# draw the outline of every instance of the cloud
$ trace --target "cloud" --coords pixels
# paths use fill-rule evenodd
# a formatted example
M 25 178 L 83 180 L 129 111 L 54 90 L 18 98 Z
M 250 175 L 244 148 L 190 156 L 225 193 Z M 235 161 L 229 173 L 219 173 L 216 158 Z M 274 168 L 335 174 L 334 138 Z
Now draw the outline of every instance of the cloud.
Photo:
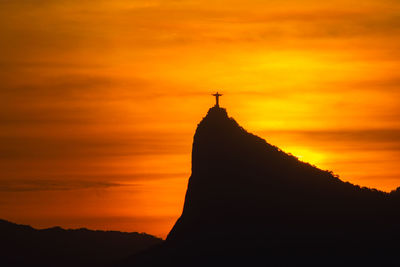
M 135 184 L 124 184 L 111 182 L 89 181 L 62 181 L 40 180 L 12 181 L 6 180 L 0 180 L 0 191 L 7 192 L 14 192 L 37 191 L 62 191 L 66 190 L 89 189 L 106 189 L 111 187 L 124 186 L 135 186 Z
M 370 78 L 372 77 L 364 77 L 362 80 L 350 82 L 349 81 L 345 82 L 337 82 L 335 87 L 336 91 L 342 89 L 347 91 L 350 90 L 361 90 L 365 92 L 367 90 L 372 90 L 397 94 L 400 94 L 400 78 L 397 74 L 389 74 L 384 77 Z
M 277 42 L 282 46 L 282 39 L 295 38 L 310 42 L 314 39 L 329 38 L 347 39 L 351 37 L 385 37 L 390 33 L 393 40 L 400 28 L 397 12 L 378 5 L 374 8 L 367 5 L 357 8 L 350 5 L 338 5 L 334 8 L 320 4 L 316 1 L 308 1 L 306 6 L 301 2 L 289 1 L 286 8 L 276 2 L 258 4 L 257 1 L 250 1 L 245 4 L 238 1 L 235 6 L 226 1 L 216 4 L 210 5 L 210 1 L 201 1 L 195 4 L 178 1 L 156 1 L 151 4 L 142 4 L 138 1 L 118 1 L 114 4 L 110 4 L 105 1 L 98 1 L 94 7 L 90 2 L 70 1 L 38 1 L 42 3 L 33 10 L 23 7 L 20 12 L 29 10 L 29 14 L 22 14 L 16 18 L 4 11 L 5 21 L 14 19 L 13 23 L 5 23 L 3 38 L 8 39 L 7 48 L 12 52 L 16 46 L 20 52 L 26 53 L 23 47 L 33 51 L 47 49 L 47 54 L 59 51 L 77 51 L 84 50 L 86 54 L 110 52 L 117 43 L 120 49 L 130 49 L 134 47 L 144 49 L 198 44 L 259 43 L 270 46 Z M 15 1 L 15 6 L 32 3 L 37 1 Z M 29 23 L 25 22 L 28 15 Z M 16 53 L 13 58 L 19 55 Z
M 371 151 L 384 150 L 397 152 L 400 151 L 400 129 L 394 128 L 392 129 L 367 129 L 345 130 L 299 130 L 267 131 L 263 132 L 265 136 L 271 135 L 272 136 L 280 136 L 297 143 L 298 145 L 305 144 L 312 146 L 328 147 L 333 150 L 355 151 L 358 150 Z M 356 161 L 358 159 L 352 159 L 352 161 Z
M 127 132 L 125 133 L 106 133 L 102 135 L 69 136 L 58 136 L 44 135 L 41 137 L 35 137 L 23 136 L 19 137 L 13 136 L 3 136 L 1 140 L 0 158 L 5 159 L 17 159 L 21 160 L 26 159 L 78 159 L 76 158 L 85 159 L 106 158 L 122 156 L 156 155 L 175 154 L 183 153 L 186 149 L 185 139 L 181 138 L 186 134 L 176 134 L 165 132 L 144 132 L 140 133 L 136 132 Z

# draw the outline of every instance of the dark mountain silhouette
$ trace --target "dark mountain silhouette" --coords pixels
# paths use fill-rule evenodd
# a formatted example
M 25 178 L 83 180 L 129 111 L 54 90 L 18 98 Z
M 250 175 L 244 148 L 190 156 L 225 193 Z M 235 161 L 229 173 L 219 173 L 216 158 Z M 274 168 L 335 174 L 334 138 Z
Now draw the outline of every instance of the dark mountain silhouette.
M 194 137 L 192 156 L 192 173 L 188 183 L 183 212 L 163 244 L 136 255 L 121 263 L 121 266 L 294 266 L 302 265 L 335 266 L 367 266 L 400 265 L 398 254 L 400 250 L 400 189 L 389 194 L 373 189 L 364 188 L 342 181 L 332 173 L 300 161 L 294 156 L 287 154 L 258 137 L 245 131 L 234 119 L 229 118 L 225 109 L 215 106 L 209 110 L 207 115 L 199 124 Z
M 29 226 L 16 224 L 0 219 L 0 266 L 6 267 L 25 266 L 69 266 L 73 267 L 88 266 L 104 266 L 116 261 L 138 251 L 146 249 L 154 245 L 159 244 L 162 240 L 150 235 L 139 233 L 127 233 L 112 231 L 96 231 L 85 229 L 67 230 L 57 227 L 47 229 L 37 230 Z

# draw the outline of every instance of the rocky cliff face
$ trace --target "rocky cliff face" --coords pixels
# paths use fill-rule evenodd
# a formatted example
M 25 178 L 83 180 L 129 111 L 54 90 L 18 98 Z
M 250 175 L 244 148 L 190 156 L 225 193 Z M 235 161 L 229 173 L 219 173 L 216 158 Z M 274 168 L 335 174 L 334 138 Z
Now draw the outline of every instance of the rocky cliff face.
M 312 240 L 322 235 L 328 240 L 348 237 L 350 231 L 352 235 L 362 236 L 371 221 L 379 225 L 392 224 L 394 218 L 387 211 L 389 205 L 388 194 L 375 190 L 371 190 L 343 182 L 329 172 L 300 161 L 240 127 L 234 119 L 229 118 L 225 108 L 213 107 L 199 124 L 194 137 L 192 155 L 192 174 L 189 181 L 183 212 L 167 238 L 171 242 L 186 240 L 224 239 L 234 236 L 238 238 L 247 238 L 250 234 L 261 240 L 296 240 L 303 238 Z M 379 234 L 385 234 L 383 229 Z M 331 233 L 326 229 L 332 229 Z
M 188 184 L 183 211 L 163 245 L 137 258 L 135 263 L 139 266 L 250 266 L 294 266 L 314 264 L 320 266 L 339 266 L 379 265 L 385 261 L 396 264 L 400 238 L 397 230 L 400 220 L 398 191 L 390 194 L 357 186 L 343 182 L 330 172 L 321 170 L 314 166 L 300 161 L 240 127 L 234 119 L 229 118 L 225 108 L 213 107 L 199 124 L 194 137 L 192 155 L 192 173 Z

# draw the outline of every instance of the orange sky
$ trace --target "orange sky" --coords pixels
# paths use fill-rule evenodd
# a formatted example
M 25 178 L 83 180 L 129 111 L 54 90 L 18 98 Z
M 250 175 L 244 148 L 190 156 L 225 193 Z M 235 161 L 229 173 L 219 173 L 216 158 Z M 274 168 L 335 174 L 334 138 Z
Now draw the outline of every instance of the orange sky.
M 55 225 L 146 232 L 164 237 L 180 214 L 190 170 L 191 141 L 197 124 L 213 104 L 211 92 L 218 90 L 224 93 L 220 103 L 242 126 L 302 160 L 333 171 L 345 181 L 389 191 L 400 186 L 400 108 L 400 19 L 400 2 L 393 0 L 336 0 L 325 2 L 314 0 L 179 1 L 85 0 L 3 0 L 0 4 L 0 217 L 41 228 Z

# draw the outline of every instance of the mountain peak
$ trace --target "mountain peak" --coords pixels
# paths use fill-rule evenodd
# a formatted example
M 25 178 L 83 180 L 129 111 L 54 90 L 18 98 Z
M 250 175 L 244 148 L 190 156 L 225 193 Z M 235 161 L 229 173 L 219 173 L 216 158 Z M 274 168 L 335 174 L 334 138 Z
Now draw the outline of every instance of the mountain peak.
M 340 180 L 330 172 L 300 161 L 295 157 L 268 143 L 263 139 L 248 132 L 239 125 L 234 119 L 229 117 L 225 109 L 215 106 L 210 108 L 207 114 L 199 124 L 194 136 L 192 152 L 192 173 L 189 182 L 182 214 L 168 236 L 167 241 L 202 238 L 207 235 L 215 237 L 231 235 L 236 229 L 246 225 L 261 236 L 278 234 L 270 229 L 281 229 L 280 234 L 286 236 L 299 226 L 319 228 L 314 224 L 321 218 L 329 218 L 333 219 L 342 212 L 346 213 L 356 209 L 361 213 L 377 207 L 376 203 L 384 200 L 385 196 L 382 192 L 364 189 Z M 291 228 L 287 224 L 290 220 L 296 226 Z M 365 208 L 371 202 L 375 202 L 372 206 Z M 319 217 L 315 218 L 314 213 L 319 213 Z M 358 219 L 366 215 L 360 215 Z
M 228 118 L 228 116 L 227 112 L 225 108 L 222 108 L 218 106 L 214 106 L 209 109 L 205 118 L 220 118 L 220 119 L 224 118 Z
M 198 127 L 197 131 L 198 131 L 204 127 L 209 127 L 220 128 L 225 127 L 230 124 L 235 120 L 231 118 L 230 119 L 227 112 L 225 108 L 217 107 L 219 106 L 215 106 L 211 108 L 210 108 L 207 113 L 206 115 L 199 124 Z M 235 121 L 236 125 L 238 124 Z
M 161 248 L 152 250 L 146 256 L 136 258 L 143 262 L 143 266 L 151 266 L 148 261 L 158 262 L 160 266 L 164 266 L 166 258 L 171 266 L 249 266 L 268 265 L 275 266 L 314 265 L 324 265 L 328 261 L 337 260 L 333 267 L 353 259 L 357 264 L 360 260 L 359 255 L 368 250 L 372 251 L 378 260 L 386 255 L 397 261 L 399 235 L 396 234 L 400 219 L 398 214 L 399 200 L 379 191 L 362 188 L 340 180 L 330 172 L 300 161 L 295 157 L 268 143 L 263 139 L 248 132 L 227 114 L 226 110 L 217 105 L 212 108 L 198 125 L 193 141 L 192 158 L 192 172 L 189 180 L 182 214 L 170 232 L 166 241 Z M 365 257 L 365 263 L 371 264 L 370 257 Z M 387 245 L 392 251 L 383 248 L 382 244 Z M 302 261 L 315 264 L 298 264 Z

